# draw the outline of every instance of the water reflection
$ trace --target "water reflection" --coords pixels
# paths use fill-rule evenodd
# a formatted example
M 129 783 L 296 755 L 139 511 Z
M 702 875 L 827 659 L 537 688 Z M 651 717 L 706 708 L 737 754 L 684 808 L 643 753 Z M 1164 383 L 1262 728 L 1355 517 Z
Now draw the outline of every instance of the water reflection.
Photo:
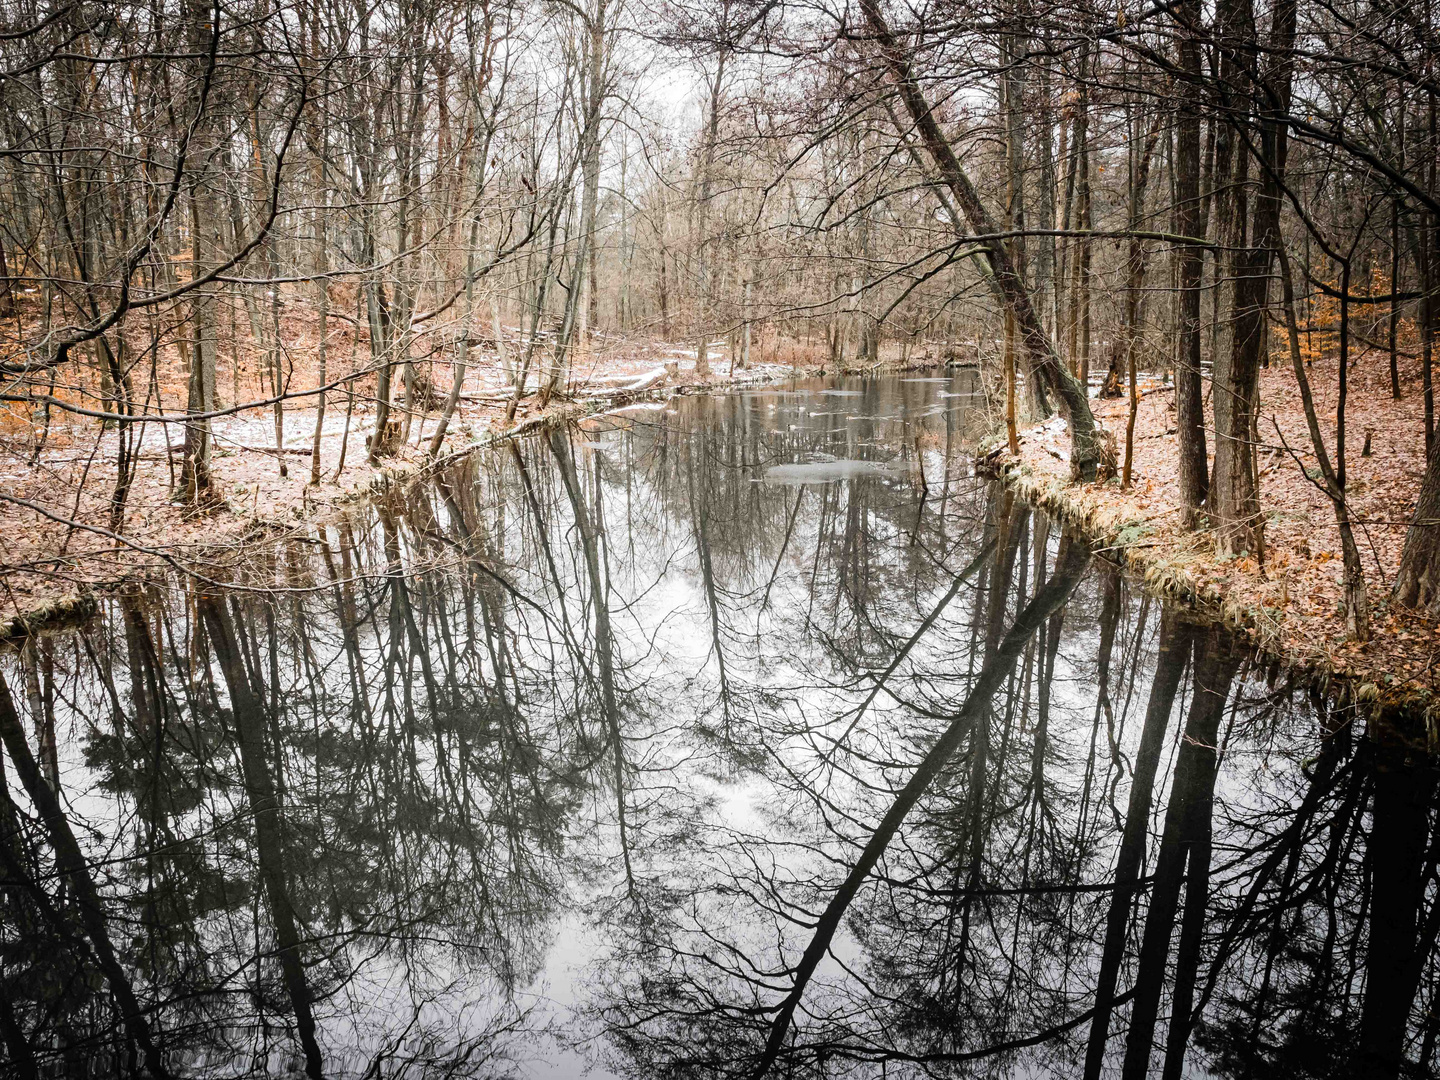
M 1382 737 L 1258 670 L 1229 637 L 1145 596 L 1047 520 L 971 476 L 965 463 L 983 423 L 971 375 L 951 379 L 826 383 L 708 399 L 602 419 L 468 460 L 308 538 L 278 546 L 225 594 L 175 580 L 113 598 L 92 625 L 1 657 L 0 1025 L 6 1075 L 615 1076 L 1430 1076 L 1437 1032 L 1435 770 L 1397 731 Z

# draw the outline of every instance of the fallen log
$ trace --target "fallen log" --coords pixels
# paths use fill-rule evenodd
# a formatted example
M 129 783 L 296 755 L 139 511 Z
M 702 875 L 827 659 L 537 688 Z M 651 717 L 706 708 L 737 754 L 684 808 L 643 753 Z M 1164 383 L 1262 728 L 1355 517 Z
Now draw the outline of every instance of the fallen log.
M 314 448 L 310 446 L 298 447 L 283 447 L 243 444 L 216 438 L 214 448 L 218 451 L 245 451 L 275 455 L 284 454 L 291 454 L 299 456 L 311 456 Z M 171 444 L 170 451 L 183 455 L 184 448 L 183 444 Z
M 631 382 L 616 387 L 587 387 L 576 391 L 591 396 L 615 396 L 643 391 L 658 385 L 663 382 L 667 374 L 666 370 L 662 367 L 639 377 Z
M 220 443 L 218 449 L 239 450 L 276 455 L 283 454 L 291 454 L 299 456 L 311 456 L 313 452 L 313 447 L 284 447 L 262 446 L 233 443 Z
M 459 400 L 463 401 L 500 402 L 507 402 L 514 397 L 513 391 L 502 390 L 498 391 L 470 391 L 462 392 L 459 396 Z

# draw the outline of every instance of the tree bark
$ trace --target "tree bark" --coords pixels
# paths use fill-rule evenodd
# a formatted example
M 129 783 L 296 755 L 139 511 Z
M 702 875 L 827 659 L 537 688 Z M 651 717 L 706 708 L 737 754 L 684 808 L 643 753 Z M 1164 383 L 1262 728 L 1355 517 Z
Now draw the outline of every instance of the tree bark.
M 1188 528 L 1196 527 L 1208 493 L 1209 480 L 1201 372 L 1201 288 L 1203 273 L 1203 248 L 1187 245 L 1178 252 L 1179 334 L 1176 382 L 1177 433 L 1182 523 Z M 1179 23 L 1178 64 L 1190 77 L 1189 93 L 1184 87 L 1177 119 L 1175 166 L 1176 205 L 1174 230 L 1181 236 L 1201 236 L 1204 211 L 1200 187 L 1201 161 L 1201 114 L 1193 99 L 1201 77 L 1201 55 L 1197 38 L 1201 14 L 1198 0 L 1186 0 L 1178 12 Z
M 1421 306 L 1422 371 L 1425 400 L 1425 439 L 1427 462 L 1413 518 L 1408 529 L 1392 595 L 1395 602 L 1440 616 L 1440 451 L 1440 441 L 1433 439 L 1431 368 L 1434 332 L 1435 304 L 1432 293 L 1434 276 L 1433 225 L 1429 215 L 1424 215 L 1419 232 L 1420 275 L 1425 287 Z
M 1232 60 L 1235 77 L 1250 79 L 1262 174 L 1255 202 L 1249 245 L 1236 255 L 1231 343 L 1225 363 L 1217 366 L 1213 398 L 1216 448 L 1210 502 L 1218 552 L 1225 557 L 1247 552 L 1264 557 L 1264 524 L 1256 479 L 1255 426 L 1259 402 L 1259 371 L 1267 351 L 1266 303 L 1272 258 L 1279 243 L 1282 189 L 1288 148 L 1287 116 L 1291 97 L 1297 0 L 1280 0 L 1273 14 L 1266 70 L 1259 74 Z M 1221 6 L 1222 32 L 1229 50 L 1250 62 L 1258 49 L 1253 8 L 1242 0 L 1227 0 Z
M 187 385 L 187 412 L 207 414 L 215 408 L 215 367 L 218 342 L 217 305 L 217 287 L 213 282 L 196 289 L 190 304 L 193 329 Z M 220 245 L 216 234 L 220 218 L 213 194 L 214 179 L 202 173 L 193 182 L 190 198 L 191 281 L 201 277 L 211 270 L 217 259 Z M 211 455 L 211 419 L 193 420 L 186 424 L 180 485 L 184 499 L 194 506 L 209 502 L 214 494 L 210 471 Z M 203 33 L 208 11 L 202 8 L 192 12 L 197 40 Z M 196 124 L 191 140 L 203 143 L 212 133 L 212 124 Z
M 1123 354 L 1115 349 L 1112 354 L 1121 357 L 1124 372 L 1128 374 L 1129 396 L 1121 486 L 1128 491 L 1132 477 L 1134 429 L 1138 410 L 1138 346 L 1142 333 L 1143 289 L 1148 259 L 1143 240 L 1136 234 L 1141 228 L 1151 165 L 1161 126 L 1161 114 L 1158 110 L 1138 155 L 1138 162 L 1132 145 L 1132 170 L 1129 215 L 1131 231 L 1127 261 L 1125 338 Z M 1114 374 L 1113 366 L 1106 385 Z

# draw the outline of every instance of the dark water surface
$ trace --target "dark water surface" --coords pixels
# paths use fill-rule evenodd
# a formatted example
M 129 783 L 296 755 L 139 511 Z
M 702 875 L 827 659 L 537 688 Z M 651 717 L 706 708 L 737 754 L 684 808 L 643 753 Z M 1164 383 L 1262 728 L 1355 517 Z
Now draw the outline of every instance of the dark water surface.
M 0 1022 L 9 1075 L 635 1076 L 1426 1076 L 1435 1057 L 1439 855 L 1432 765 L 1259 670 L 1233 641 L 1148 597 L 1048 521 L 973 477 L 968 462 L 984 426 L 971 372 L 949 378 L 822 382 L 640 408 L 475 456 L 320 533 L 280 546 L 247 590 L 224 593 L 178 581 L 105 602 L 91 626 L 0 656 L 5 767 L 0 807 Z

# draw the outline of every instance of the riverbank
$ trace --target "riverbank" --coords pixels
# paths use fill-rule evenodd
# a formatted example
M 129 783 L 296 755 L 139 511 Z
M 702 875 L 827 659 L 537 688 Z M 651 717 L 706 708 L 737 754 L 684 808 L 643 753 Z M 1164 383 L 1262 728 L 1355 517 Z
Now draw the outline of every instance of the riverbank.
M 276 452 L 274 422 L 268 411 L 223 418 L 214 423 L 216 502 L 198 513 L 172 499 L 180 448 L 167 444 L 166 425 L 147 425 L 122 530 L 107 530 L 118 437 L 112 430 L 82 449 L 59 422 L 53 426 L 46 452 L 25 466 L 13 451 L 7 471 L 0 473 L 0 490 L 31 505 L 5 504 L 5 540 L 0 567 L 0 640 L 18 637 L 47 624 L 72 621 L 93 609 L 92 594 L 181 566 L 223 580 L 254 544 L 312 528 L 336 517 L 354 502 L 482 447 L 521 435 L 545 423 L 571 420 L 683 395 L 832 374 L 867 374 L 936 368 L 942 361 L 924 354 L 872 364 L 840 366 L 797 358 L 732 370 L 727 359 L 712 356 L 710 375 L 696 375 L 694 351 L 653 342 L 592 358 L 566 398 L 555 397 L 542 407 L 536 395 L 527 396 L 508 420 L 498 371 L 474 364 L 467 391 L 437 457 L 427 451 L 439 412 L 415 416 L 409 440 L 373 466 L 366 458 L 365 440 L 373 424 L 373 409 L 362 402 L 348 410 L 332 399 L 321 434 L 319 483 L 311 483 L 315 409 L 290 408 L 284 416 L 284 451 Z
M 1346 641 L 1339 536 L 1330 502 L 1302 471 L 1316 467 L 1292 370 L 1274 366 L 1261 379 L 1260 454 L 1261 507 L 1267 514 L 1265 558 L 1219 559 L 1210 532 L 1183 530 L 1179 523 L 1176 429 L 1172 386 L 1150 381 L 1137 412 L 1132 487 L 1122 491 L 1119 479 L 1084 485 L 1070 483 L 1066 429 L 1057 419 L 1022 432 L 1019 456 L 992 451 L 982 463 L 1021 496 L 1081 530 L 1103 552 L 1137 574 L 1155 592 L 1189 602 L 1200 614 L 1245 631 L 1261 651 L 1346 698 L 1378 704 L 1383 709 L 1423 713 L 1434 731 L 1440 685 L 1440 632 L 1435 621 L 1386 603 L 1424 470 L 1423 404 L 1416 361 L 1404 363 L 1401 398 L 1391 398 L 1387 356 L 1372 351 L 1352 366 L 1347 407 L 1347 488 L 1371 602 L 1373 639 L 1365 643 Z M 1324 432 L 1333 442 L 1337 368 L 1334 359 L 1314 361 L 1309 374 Z M 1094 401 L 1098 419 L 1115 434 L 1122 458 L 1127 400 Z

